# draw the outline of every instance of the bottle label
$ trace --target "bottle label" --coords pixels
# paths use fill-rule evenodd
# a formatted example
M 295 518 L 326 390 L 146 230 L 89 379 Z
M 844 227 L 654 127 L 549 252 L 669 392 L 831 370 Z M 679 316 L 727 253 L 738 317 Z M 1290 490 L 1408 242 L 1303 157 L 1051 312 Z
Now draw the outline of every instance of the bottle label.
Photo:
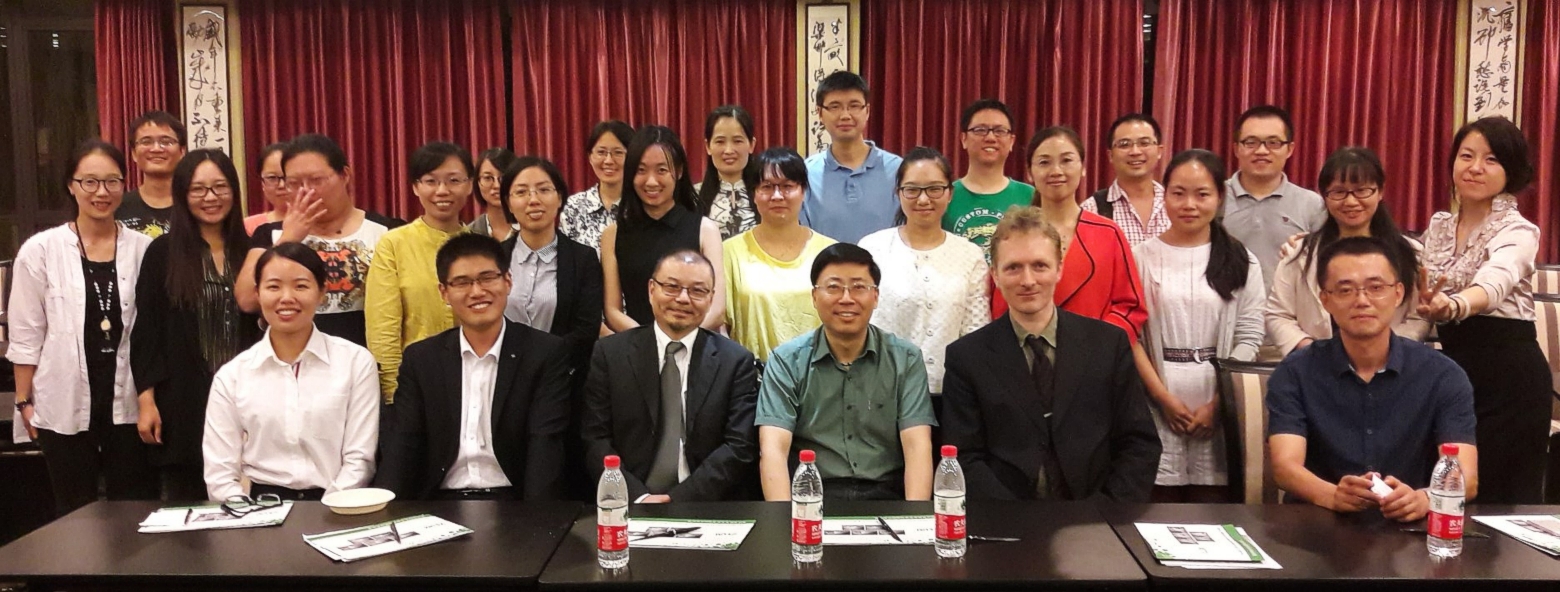
M 965 499 L 962 494 L 949 495 L 937 494 L 934 498 L 935 523 L 936 537 L 943 540 L 957 540 L 966 538 L 966 518 Z
M 1461 495 L 1445 495 L 1429 492 L 1430 509 L 1427 519 L 1427 529 L 1429 536 L 1445 539 L 1461 539 L 1463 535 L 1463 529 L 1465 497 Z
M 598 549 L 602 551 L 621 551 L 627 549 L 628 545 L 627 526 L 625 525 L 614 526 L 604 525 L 598 525 Z
M 821 544 L 822 527 L 822 520 L 809 520 L 797 518 L 793 518 L 792 523 L 792 542 L 801 545 L 817 545 Z

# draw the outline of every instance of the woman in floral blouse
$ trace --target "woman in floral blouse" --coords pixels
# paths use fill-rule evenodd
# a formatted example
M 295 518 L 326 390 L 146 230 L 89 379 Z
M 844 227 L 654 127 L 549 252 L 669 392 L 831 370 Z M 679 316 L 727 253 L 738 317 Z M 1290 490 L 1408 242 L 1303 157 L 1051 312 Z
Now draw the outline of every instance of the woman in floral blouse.
M 752 116 L 738 105 L 725 105 L 716 108 L 707 116 L 705 127 L 706 150 L 708 155 L 706 170 L 701 183 L 695 186 L 700 213 L 715 222 L 723 240 L 749 230 L 757 224 L 758 216 L 752 197 L 752 190 L 759 182 L 759 169 L 751 157 L 755 148 Z
M 597 184 L 582 192 L 569 196 L 560 212 L 559 231 L 574 241 L 591 247 L 600 253 L 600 238 L 603 230 L 615 220 L 624 184 L 623 166 L 627 152 L 626 146 L 634 133 L 634 129 L 622 121 L 609 120 L 597 123 L 592 130 L 586 144 L 589 163 L 598 180 Z

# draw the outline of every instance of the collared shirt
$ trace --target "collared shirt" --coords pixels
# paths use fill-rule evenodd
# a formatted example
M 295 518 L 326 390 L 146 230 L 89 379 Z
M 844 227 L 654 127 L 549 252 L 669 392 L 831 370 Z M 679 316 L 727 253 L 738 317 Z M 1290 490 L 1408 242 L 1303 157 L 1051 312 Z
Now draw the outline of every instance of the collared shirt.
M 380 406 L 376 364 L 365 348 L 315 329 L 295 364 L 279 359 L 271 345 L 269 332 L 255 345 L 239 355 L 215 375 L 207 408 L 203 442 L 204 474 L 209 498 L 217 500 L 244 494 L 240 479 L 293 489 L 324 488 L 327 493 L 368 485 L 374 473 Z
M 1226 196 L 1223 225 L 1230 235 L 1239 240 L 1257 257 L 1263 272 L 1265 288 L 1271 288 L 1274 270 L 1279 260 L 1280 249 L 1293 235 L 1318 231 L 1328 217 L 1321 195 L 1291 183 L 1285 174 L 1282 181 L 1272 194 L 1258 200 L 1241 184 L 1238 172 L 1226 181 Z
M 1024 353 L 1028 366 L 1032 370 L 1034 362 L 1034 355 L 1032 350 L 1028 345 L 1028 338 L 1032 335 L 1038 336 L 1048 346 L 1044 351 L 1046 358 L 1054 364 L 1057 345 L 1057 329 L 1059 310 L 1054 310 L 1046 326 L 1037 334 L 1031 333 L 1018 322 L 1016 318 L 1009 316 L 1021 349 Z
M 1367 383 L 1358 377 L 1340 339 L 1319 340 L 1287 357 L 1269 378 L 1266 400 L 1269 415 L 1268 434 L 1293 434 L 1306 438 L 1305 468 L 1326 482 L 1336 483 L 1345 475 L 1358 475 L 1372 471 L 1396 477 L 1417 490 L 1427 486 L 1441 443 L 1476 444 L 1472 387 L 1465 373 L 1450 359 L 1421 343 L 1393 334 L 1386 365 Z
M 456 457 L 440 486 L 444 489 L 482 489 L 512 486 L 511 482 L 504 473 L 494 453 L 492 422 L 493 401 L 500 356 L 508 324 L 500 322 L 500 334 L 487 352 L 479 356 L 469 342 L 464 329 L 460 331 L 459 344 L 462 364 L 460 437 Z
M 606 227 L 615 221 L 621 202 L 614 203 L 610 209 L 603 204 L 599 191 L 599 184 L 584 191 L 570 196 L 566 201 L 560 213 L 559 231 L 574 241 L 595 249 L 599 258 L 601 236 Z
M 698 335 L 698 329 L 696 328 L 677 341 L 684 347 L 672 357 L 679 374 L 684 413 L 684 424 L 686 432 L 688 375 L 693 348 Z M 652 326 L 657 345 L 656 366 L 658 370 L 664 365 L 667 347 L 673 340 L 662 329 L 659 323 L 652 322 Z M 685 435 L 679 439 L 678 464 L 678 481 L 681 482 L 687 479 L 691 472 L 684 450 L 685 444 Z M 654 387 L 659 393 L 659 382 Z
M 507 298 L 506 315 L 509 319 L 544 332 L 550 332 L 556 310 L 558 296 L 557 273 L 558 240 L 556 232 L 552 241 L 537 250 L 532 250 L 524 241 L 517 237 L 510 261 L 510 272 L 513 282 L 513 286 Z
M 1157 181 L 1153 182 L 1154 196 L 1149 219 L 1145 222 L 1138 214 L 1125 191 L 1121 188 L 1118 181 L 1113 181 L 1107 190 L 1107 199 L 1112 205 L 1112 219 L 1122 231 L 1131 246 L 1135 246 L 1160 235 L 1170 227 L 1170 221 L 1164 207 L 1164 187 Z M 1086 199 L 1080 205 L 1085 210 L 1099 214 L 1098 207 L 1093 199 Z
M 1424 247 L 1421 262 L 1432 277 L 1448 280 L 1443 290 L 1449 293 L 1456 293 L 1473 286 L 1480 286 L 1486 293 L 1491 306 L 1483 314 L 1493 317 L 1531 321 L 1535 319 L 1531 276 L 1535 267 L 1535 259 L 1540 242 L 1540 228 L 1520 215 L 1515 198 L 1508 193 L 1494 197 L 1490 212 L 1468 238 L 1460 250 L 1457 244 L 1458 215 L 1450 212 L 1439 212 L 1434 215 L 1423 237 Z
M 793 432 L 793 450 L 810 449 L 816 451 L 818 467 L 824 479 L 849 478 L 883 482 L 898 477 L 905 465 L 899 432 L 913 427 L 936 424 L 927 387 L 925 365 L 918 347 L 876 327 L 869 327 L 863 352 L 849 366 L 837 362 L 830 351 L 823 327 L 776 347 L 767 363 L 758 399 L 755 425 L 777 427 Z
M 861 239 L 860 246 L 870 252 L 882 271 L 882 280 L 879 286 L 879 305 L 874 312 L 873 321 L 875 325 L 918 346 L 922 351 L 927 367 L 929 388 L 932 393 L 942 393 L 946 347 L 953 341 L 980 328 L 989 322 L 990 300 L 987 289 L 989 273 L 984 250 L 954 233 L 944 231 L 944 240 L 940 245 L 925 251 L 913 249 L 903 239 L 898 228 L 889 228 Z
M 364 312 L 367 346 L 379 364 L 380 388 L 386 401 L 393 401 L 402 355 L 406 346 L 455 327 L 454 315 L 440 294 L 435 262 L 439 248 L 454 234 L 434 228 L 420 217 L 412 222 L 385 233 L 377 242 L 364 284 Z
M 895 177 L 902 162 L 902 157 L 881 149 L 868 140 L 869 154 L 859 169 L 851 169 L 839 163 L 829 149 L 806 158 L 809 186 L 800 215 L 800 223 L 841 242 L 854 244 L 870 233 L 894 226 L 894 218 L 900 207 L 895 190 Z

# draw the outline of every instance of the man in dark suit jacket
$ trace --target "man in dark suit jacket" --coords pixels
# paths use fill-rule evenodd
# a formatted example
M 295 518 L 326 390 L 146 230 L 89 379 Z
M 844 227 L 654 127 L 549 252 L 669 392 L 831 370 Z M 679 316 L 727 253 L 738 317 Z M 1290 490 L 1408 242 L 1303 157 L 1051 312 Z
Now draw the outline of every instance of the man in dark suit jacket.
M 947 443 L 957 446 L 971 499 L 1106 499 L 1116 501 L 1148 502 L 1162 449 L 1126 333 L 1115 326 L 1060 310 L 1053 304 L 1054 290 L 1061 273 L 1061 240 L 1056 230 L 1041 219 L 1037 208 L 1010 211 L 990 239 L 994 280 L 1010 306 L 1008 314 L 947 346 L 944 391 L 944 432 Z
M 587 464 L 599 478 L 604 456 L 619 455 L 631 498 L 637 503 L 744 499 L 756 496 L 757 448 L 754 418 L 758 385 L 755 357 L 735 342 L 698 327 L 714 297 L 715 271 L 709 261 L 696 251 L 679 251 L 662 258 L 644 289 L 648 289 L 656 322 L 598 340 L 586 381 L 583 426 Z
M 561 493 L 565 435 L 568 427 L 569 397 L 568 353 L 560 338 L 503 318 L 505 303 L 511 285 L 507 272 L 507 258 L 496 239 L 467 233 L 448 240 L 435 258 L 441 293 L 460 325 L 407 347 L 392 408 L 396 420 L 384 423 L 376 485 L 394 491 L 400 499 L 557 499 Z

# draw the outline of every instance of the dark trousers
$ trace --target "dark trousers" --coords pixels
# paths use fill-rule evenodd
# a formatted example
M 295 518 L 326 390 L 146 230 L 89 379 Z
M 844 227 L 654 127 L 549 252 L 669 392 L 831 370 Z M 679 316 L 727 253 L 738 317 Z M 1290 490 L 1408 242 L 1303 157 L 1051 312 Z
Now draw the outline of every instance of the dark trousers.
M 517 491 L 514 487 L 499 487 L 501 488 L 456 490 L 442 489 L 436 490 L 432 495 L 432 499 L 439 500 L 479 500 L 510 501 L 519 499 Z
M 161 467 L 161 477 L 164 496 L 167 501 L 176 502 L 190 501 L 195 502 L 207 500 L 207 490 L 204 480 L 203 467 L 199 465 L 170 465 Z
M 54 494 L 57 514 L 63 516 L 98 499 L 100 477 L 104 482 L 107 498 L 111 500 L 158 500 L 157 472 L 149 463 L 144 445 L 134 424 L 114 425 L 103 422 L 94 422 L 106 425 L 94 425 L 89 430 L 72 435 L 64 435 L 45 429 L 38 429 L 38 443 L 43 452 Z
M 1441 325 L 1438 330 L 1442 339 L 1443 353 L 1464 369 L 1472 385 L 1477 426 L 1476 437 L 1479 456 L 1477 504 L 1543 504 L 1543 489 L 1551 410 L 1552 385 L 1547 362 L 1538 344 L 1534 322 L 1490 317 L 1480 315 L 1456 324 Z
M 883 500 L 904 500 L 903 477 L 902 473 L 883 481 L 873 481 L 850 478 L 823 479 L 824 498 L 825 502 L 838 501 Z
M 256 500 L 260 495 L 275 494 L 283 500 L 300 501 L 318 501 L 323 497 L 325 490 L 321 488 L 307 489 L 294 489 L 255 482 L 251 482 L 250 497 Z

